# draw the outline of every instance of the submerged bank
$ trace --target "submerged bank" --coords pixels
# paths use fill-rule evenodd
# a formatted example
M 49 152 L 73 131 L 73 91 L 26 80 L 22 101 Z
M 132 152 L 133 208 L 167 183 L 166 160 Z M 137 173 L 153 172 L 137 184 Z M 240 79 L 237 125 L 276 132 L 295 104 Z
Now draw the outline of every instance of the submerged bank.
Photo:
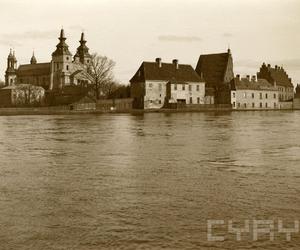
M 92 110 L 72 110 L 63 108 L 53 107 L 34 107 L 30 108 L 0 108 L 0 116 L 5 116 L 28 115 L 61 115 L 84 114 L 94 114 L 113 113 L 111 114 L 120 113 L 129 113 L 133 114 L 152 113 L 174 113 L 197 112 L 228 112 L 257 111 L 294 111 L 300 109 L 266 109 L 244 110 L 237 110 L 229 108 L 213 108 L 183 109 L 153 109 L 143 110 L 139 109 L 117 110 L 98 110 L 100 109 Z

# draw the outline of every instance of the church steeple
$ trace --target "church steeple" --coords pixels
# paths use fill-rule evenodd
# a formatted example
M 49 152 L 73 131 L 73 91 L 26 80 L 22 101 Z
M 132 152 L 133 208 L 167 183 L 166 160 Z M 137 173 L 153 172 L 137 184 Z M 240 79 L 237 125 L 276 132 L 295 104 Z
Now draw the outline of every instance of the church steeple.
M 34 54 L 34 50 L 31 58 L 30 63 L 31 64 L 36 64 L 37 62 L 36 58 Z
M 60 33 L 59 42 L 56 47 L 56 49 L 52 54 L 52 56 L 56 56 L 67 55 L 72 56 L 71 52 L 69 51 L 68 46 L 65 41 L 66 39 L 64 31 L 64 29 L 61 29 Z
M 85 35 L 83 31 L 81 34 L 80 42 L 79 40 L 80 44 L 80 45 L 77 49 L 77 51 L 74 57 L 74 59 L 76 62 L 80 62 L 84 64 L 88 64 L 90 62 L 91 56 L 89 53 L 89 49 L 86 45 Z
M 16 74 L 17 60 L 15 56 L 15 52 L 10 49 L 9 56 L 8 54 L 7 61 L 7 68 L 5 72 L 5 82 L 6 86 L 11 85 L 15 82 Z

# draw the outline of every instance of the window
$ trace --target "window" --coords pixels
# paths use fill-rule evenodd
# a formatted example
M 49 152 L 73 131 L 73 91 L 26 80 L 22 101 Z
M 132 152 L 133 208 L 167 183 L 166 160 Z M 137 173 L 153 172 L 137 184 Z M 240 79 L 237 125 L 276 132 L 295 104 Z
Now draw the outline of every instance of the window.
M 234 101 L 233 103 L 233 107 L 236 107 L 236 103 Z
M 240 103 L 238 103 L 238 108 L 240 108 Z
M 255 103 L 252 103 L 252 108 L 255 108 Z
M 174 84 L 174 90 L 177 90 L 177 84 Z
M 190 97 L 190 104 L 194 103 L 193 102 L 192 97 Z
M 232 95 L 233 98 L 235 98 L 235 92 L 233 92 Z
M 268 108 L 268 103 L 265 103 L 265 107 Z
M 161 100 L 159 100 L 159 104 L 161 104 Z
M 13 79 L 10 79 L 10 83 L 13 83 Z
M 153 84 L 152 86 L 152 83 L 149 83 L 149 88 L 152 88 Z
M 260 99 L 262 99 L 262 93 L 260 93 Z
M 260 103 L 260 108 L 262 108 L 262 103 Z
M 89 60 L 87 60 L 87 63 L 89 63 Z
M 198 96 L 197 100 L 197 104 L 200 104 L 200 98 Z
M 274 99 L 276 99 L 277 95 L 276 97 L 276 93 L 274 93 Z
M 189 91 L 192 91 L 192 85 L 189 85 Z
M 57 71 L 59 68 L 59 63 L 57 63 Z
M 266 92 L 265 97 L 267 100 L 268 98 L 268 94 Z
M 244 108 L 247 108 L 247 104 L 245 102 L 244 104 Z
M 182 90 L 185 90 L 185 84 L 182 84 Z
M 274 102 L 274 108 L 278 107 L 277 106 L 276 102 L 275 104 Z
M 69 59 L 69 57 L 66 57 L 67 62 Z
M 162 89 L 162 85 L 163 84 L 159 83 L 159 91 L 163 90 Z
M 200 90 L 200 86 L 198 84 L 196 88 L 197 90 L 198 92 Z
M 243 97 L 246 98 L 247 98 L 247 94 L 248 93 L 244 92 Z
M 67 64 L 66 66 L 66 70 L 69 70 L 69 66 Z
M 255 94 L 253 92 L 252 94 L 252 99 L 256 98 L 255 97 Z

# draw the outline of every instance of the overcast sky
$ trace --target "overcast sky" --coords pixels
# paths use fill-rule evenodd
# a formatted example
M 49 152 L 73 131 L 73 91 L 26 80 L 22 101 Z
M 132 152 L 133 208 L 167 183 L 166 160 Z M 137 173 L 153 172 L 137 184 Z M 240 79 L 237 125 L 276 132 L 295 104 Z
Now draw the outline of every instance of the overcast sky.
M 200 54 L 225 52 L 229 45 L 233 54 L 235 74 L 255 74 L 263 62 L 274 64 L 283 65 L 295 83 L 300 83 L 300 0 L 294 0 L 125 0 L 60 0 L 42 1 L 28 0 L 24 1 L 10 0 L 0 0 L 0 16 L 1 20 L 0 39 L 1 74 L 0 79 L 4 79 L 4 73 L 6 66 L 6 60 L 10 47 L 15 48 L 18 64 L 29 63 L 33 48 L 38 62 L 47 62 L 51 60 L 51 54 L 55 49 L 61 27 L 64 27 L 70 51 L 74 54 L 79 44 L 80 32 L 84 30 L 90 52 L 96 52 L 109 57 L 116 62 L 115 77 L 123 83 L 127 83 L 138 68 L 142 61 L 151 61 L 160 56 L 164 62 L 171 62 L 175 57 L 181 63 L 191 64 L 194 68 Z

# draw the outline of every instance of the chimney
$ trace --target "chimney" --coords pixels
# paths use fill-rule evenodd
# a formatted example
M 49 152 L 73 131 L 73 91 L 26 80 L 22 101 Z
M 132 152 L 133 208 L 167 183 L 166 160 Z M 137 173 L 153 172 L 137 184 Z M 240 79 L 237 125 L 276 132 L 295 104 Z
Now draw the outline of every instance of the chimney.
M 255 82 L 257 81 L 257 79 L 256 75 L 252 75 L 252 76 L 251 80 Z
M 178 69 L 179 65 L 178 63 L 178 59 L 173 59 L 172 63 L 174 64 L 176 69 Z
M 246 78 L 249 82 L 250 80 L 250 75 L 247 75 Z
M 161 58 L 156 58 L 155 60 L 158 65 L 159 68 L 163 67 L 162 66 Z
M 240 74 L 237 74 L 236 77 L 236 79 L 240 81 Z
M 275 70 L 279 69 L 278 68 L 277 64 L 276 66 L 275 64 Z

